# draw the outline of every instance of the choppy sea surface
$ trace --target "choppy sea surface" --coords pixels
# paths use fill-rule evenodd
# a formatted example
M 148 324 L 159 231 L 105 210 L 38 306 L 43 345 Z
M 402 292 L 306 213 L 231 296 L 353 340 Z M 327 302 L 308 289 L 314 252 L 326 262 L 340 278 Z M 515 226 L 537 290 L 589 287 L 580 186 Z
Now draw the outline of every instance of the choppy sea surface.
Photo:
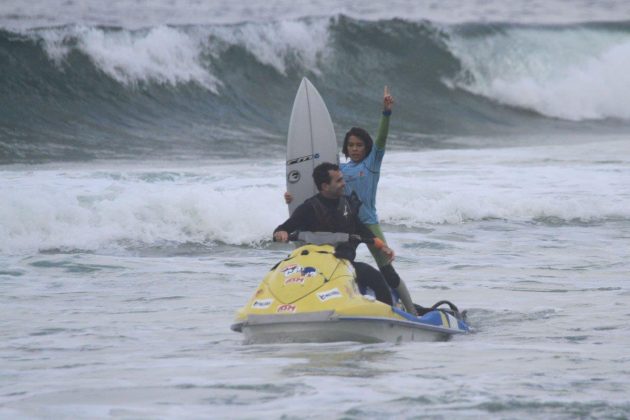
M 146 418 L 546 418 L 630 418 L 630 178 L 630 7 L 624 2 L 442 2 L 272 1 L 254 5 L 239 1 L 218 7 L 189 0 L 89 2 L 42 1 L 31 4 L 9 0 L 0 4 L 0 417 L 9 419 Z M 396 99 L 377 202 L 385 233 L 397 256 L 395 264 L 417 303 L 428 305 L 447 298 L 466 310 L 475 333 L 439 343 L 242 345 L 242 337 L 229 329 L 236 310 L 247 301 L 266 271 L 292 249 L 270 241 L 271 231 L 286 218 L 283 154 L 291 103 L 303 76 L 313 81 L 329 107 L 339 138 L 354 124 L 376 131 L 383 84 L 389 84 Z M 359 259 L 370 263 L 368 250 L 359 250 Z

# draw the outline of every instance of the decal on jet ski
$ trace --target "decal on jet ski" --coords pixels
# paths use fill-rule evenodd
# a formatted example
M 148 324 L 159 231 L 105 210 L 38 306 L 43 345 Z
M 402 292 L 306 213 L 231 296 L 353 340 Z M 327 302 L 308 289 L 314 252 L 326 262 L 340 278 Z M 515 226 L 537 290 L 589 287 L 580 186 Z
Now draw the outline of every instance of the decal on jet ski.
M 290 304 L 286 304 L 279 306 L 277 309 L 277 313 L 293 313 L 295 312 L 297 308 L 296 305 Z
M 317 269 L 313 267 L 304 267 L 303 269 L 302 267 L 301 274 L 305 277 L 312 277 L 317 275 Z
M 294 284 L 302 284 L 302 286 L 305 282 L 305 278 L 303 277 L 291 277 L 285 279 L 284 282 L 285 285 Z
M 448 314 L 449 327 L 452 329 L 458 330 L 459 328 L 458 322 L 456 318 L 450 314 Z
M 318 293 L 317 294 L 318 298 L 323 302 L 324 302 L 330 299 L 342 297 L 342 293 L 336 288 L 330 290 Z
M 296 273 L 301 273 L 302 271 L 302 267 L 296 264 L 288 266 L 281 270 L 284 274 L 286 278 Z
M 272 299 L 262 299 L 260 300 L 255 300 L 252 305 L 252 308 L 260 309 L 264 309 L 270 307 L 273 301 Z

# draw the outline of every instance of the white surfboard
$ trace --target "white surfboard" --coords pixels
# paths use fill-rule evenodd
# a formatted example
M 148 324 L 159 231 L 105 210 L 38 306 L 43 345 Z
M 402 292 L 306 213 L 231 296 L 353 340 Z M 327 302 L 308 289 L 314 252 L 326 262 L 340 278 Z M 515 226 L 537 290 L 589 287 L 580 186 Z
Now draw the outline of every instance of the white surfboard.
M 315 194 L 317 190 L 312 178 L 313 169 L 322 162 L 339 163 L 337 143 L 332 121 L 326 106 L 318 91 L 307 78 L 303 78 L 296 95 L 292 110 L 288 132 L 286 168 L 287 190 L 294 198 L 289 205 L 289 213 L 292 214 L 296 207 Z

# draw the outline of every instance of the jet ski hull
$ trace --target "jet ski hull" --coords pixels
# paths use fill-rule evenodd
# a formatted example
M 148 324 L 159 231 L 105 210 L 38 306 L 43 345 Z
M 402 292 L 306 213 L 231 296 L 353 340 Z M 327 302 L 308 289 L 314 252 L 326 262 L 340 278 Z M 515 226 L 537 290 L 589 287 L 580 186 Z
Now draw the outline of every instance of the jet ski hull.
M 349 261 L 335 257 L 333 248 L 328 245 L 306 245 L 297 249 L 285 259 L 272 268 L 248 302 L 237 314 L 232 330 L 243 333 L 245 343 L 312 342 L 336 342 L 341 341 L 376 342 L 443 341 L 454 335 L 467 333 L 469 329 L 464 320 L 454 311 L 439 309 L 430 310 L 420 317 L 413 316 L 396 306 L 390 306 L 360 293 L 355 281 L 355 272 Z
M 427 342 L 448 340 L 453 334 L 461 334 L 466 332 L 457 328 L 448 328 L 417 322 L 387 318 L 353 317 L 340 317 L 335 315 L 332 310 L 318 313 L 302 314 L 295 316 L 272 315 L 268 316 L 250 316 L 247 322 L 232 325 L 232 329 L 244 333 L 244 344 L 293 343 L 319 343 L 349 341 L 369 343 L 386 342 Z

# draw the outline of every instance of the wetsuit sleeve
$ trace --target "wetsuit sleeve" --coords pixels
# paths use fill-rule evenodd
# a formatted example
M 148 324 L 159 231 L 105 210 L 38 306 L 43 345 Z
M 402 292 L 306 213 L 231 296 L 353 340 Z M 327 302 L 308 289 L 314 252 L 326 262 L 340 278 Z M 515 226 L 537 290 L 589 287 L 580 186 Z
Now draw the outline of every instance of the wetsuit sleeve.
M 377 149 L 384 150 L 386 145 L 386 142 L 388 134 L 391 111 L 387 112 L 384 111 L 381 117 L 379 125 L 375 144 Z
M 304 230 L 302 231 L 310 230 L 311 225 L 311 221 L 314 220 L 315 215 L 311 205 L 301 204 L 288 219 L 274 230 L 274 233 L 278 231 L 285 231 L 291 233 L 297 230 Z
M 362 238 L 374 238 L 376 237 L 372 231 L 364 224 L 358 220 L 356 222 L 357 231 Z

